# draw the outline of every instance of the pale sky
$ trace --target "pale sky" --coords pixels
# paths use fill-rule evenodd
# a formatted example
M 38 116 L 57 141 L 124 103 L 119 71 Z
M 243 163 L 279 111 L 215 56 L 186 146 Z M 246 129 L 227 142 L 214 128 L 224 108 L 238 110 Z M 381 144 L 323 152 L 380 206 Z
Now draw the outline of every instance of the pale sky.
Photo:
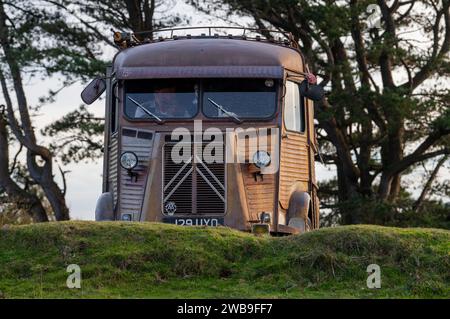
M 72 219 L 76 219 L 93 220 L 96 201 L 101 192 L 102 182 L 102 158 L 95 162 L 72 164 L 65 166 L 63 169 L 71 171 L 67 177 L 68 188 L 66 197 L 67 203 L 70 209 Z M 54 103 L 46 105 L 41 108 L 39 116 L 33 119 L 37 131 L 71 111 L 77 109 L 82 103 L 80 97 L 80 93 L 83 87 L 79 82 L 61 91 L 57 97 Z M 26 84 L 26 91 L 29 102 L 29 104 L 35 106 L 38 102 L 38 98 L 47 93 L 49 89 L 53 89 L 58 88 L 62 83 L 54 78 L 43 81 L 37 79 L 29 80 Z M 182 12 L 186 15 L 191 16 L 191 26 L 214 25 L 232 25 L 232 23 L 226 23 L 215 19 L 211 19 L 202 14 L 198 13 L 193 14 L 193 10 L 183 2 L 178 1 L 176 6 L 172 9 L 175 12 Z M 319 163 L 317 163 L 317 176 L 319 180 L 327 180 L 335 174 L 333 169 L 324 167 Z M 97 116 L 104 117 L 104 100 L 94 103 L 87 108 Z M 418 169 L 416 174 L 404 178 L 405 184 L 414 185 L 418 175 L 423 173 L 423 169 Z M 450 173 L 447 166 L 441 170 L 439 180 L 450 179 Z M 54 172 L 57 177 L 58 182 L 61 182 L 56 164 Z M 233 21 L 239 21 L 240 24 L 245 24 L 247 20 L 233 18 Z M 108 54 L 112 59 L 112 51 L 108 50 Z M 414 191 L 416 195 L 421 190 L 419 189 Z M 106 35 L 110 33 L 110 30 L 105 30 Z

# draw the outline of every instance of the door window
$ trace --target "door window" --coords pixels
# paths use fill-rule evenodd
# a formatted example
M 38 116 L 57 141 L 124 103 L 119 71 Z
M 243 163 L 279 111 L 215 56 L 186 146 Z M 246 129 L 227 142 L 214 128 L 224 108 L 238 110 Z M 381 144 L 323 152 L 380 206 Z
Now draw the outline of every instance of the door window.
M 300 132 L 301 133 L 305 132 L 305 110 L 304 99 L 300 96 L 299 84 L 295 83 L 296 82 L 287 81 L 286 86 L 286 91 L 284 99 L 284 118 L 285 128 L 290 131 Z

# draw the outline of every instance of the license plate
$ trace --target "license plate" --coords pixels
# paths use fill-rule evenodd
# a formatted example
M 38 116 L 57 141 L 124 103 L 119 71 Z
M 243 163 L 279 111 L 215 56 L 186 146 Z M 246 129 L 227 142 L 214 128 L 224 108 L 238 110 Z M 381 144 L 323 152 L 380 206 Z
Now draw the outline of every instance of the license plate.
M 219 226 L 224 225 L 224 219 L 222 218 L 213 218 L 203 217 L 193 218 L 173 217 L 165 217 L 167 218 L 163 218 L 163 222 L 166 223 L 174 224 L 182 226 L 210 226 L 215 227 Z

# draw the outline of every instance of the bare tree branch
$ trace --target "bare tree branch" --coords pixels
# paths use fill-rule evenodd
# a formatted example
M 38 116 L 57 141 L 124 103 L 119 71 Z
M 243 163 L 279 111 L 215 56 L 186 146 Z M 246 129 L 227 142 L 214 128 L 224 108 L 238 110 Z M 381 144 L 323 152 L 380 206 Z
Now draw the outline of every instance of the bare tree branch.
M 433 183 L 437 176 L 440 169 L 443 165 L 449 158 L 449 155 L 444 155 L 438 162 L 427 180 L 426 184 L 425 184 L 419 197 L 415 203 L 414 202 L 413 209 L 418 213 L 421 209 L 424 201 Z

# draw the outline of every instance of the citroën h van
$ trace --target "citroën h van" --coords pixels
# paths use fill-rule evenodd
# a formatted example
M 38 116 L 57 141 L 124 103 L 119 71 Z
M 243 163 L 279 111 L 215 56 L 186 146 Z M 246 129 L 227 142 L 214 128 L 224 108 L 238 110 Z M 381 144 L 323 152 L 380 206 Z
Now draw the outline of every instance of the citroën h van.
M 83 101 L 90 104 L 106 90 L 105 142 L 103 179 L 103 193 L 97 202 L 96 220 L 154 221 L 181 225 L 226 226 L 244 231 L 267 232 L 274 234 L 291 234 L 319 228 L 319 209 L 314 160 L 318 148 L 315 136 L 313 100 L 321 100 L 323 91 L 309 72 L 303 56 L 290 35 L 284 34 L 277 39 L 249 35 L 256 30 L 243 29 L 239 35 L 214 35 L 210 26 L 205 34 L 176 36 L 176 32 L 184 29 L 159 30 L 171 35 L 155 39 L 157 31 L 145 34 L 114 33 L 114 40 L 120 48 L 107 72 L 106 77 L 94 79 L 82 93 Z

